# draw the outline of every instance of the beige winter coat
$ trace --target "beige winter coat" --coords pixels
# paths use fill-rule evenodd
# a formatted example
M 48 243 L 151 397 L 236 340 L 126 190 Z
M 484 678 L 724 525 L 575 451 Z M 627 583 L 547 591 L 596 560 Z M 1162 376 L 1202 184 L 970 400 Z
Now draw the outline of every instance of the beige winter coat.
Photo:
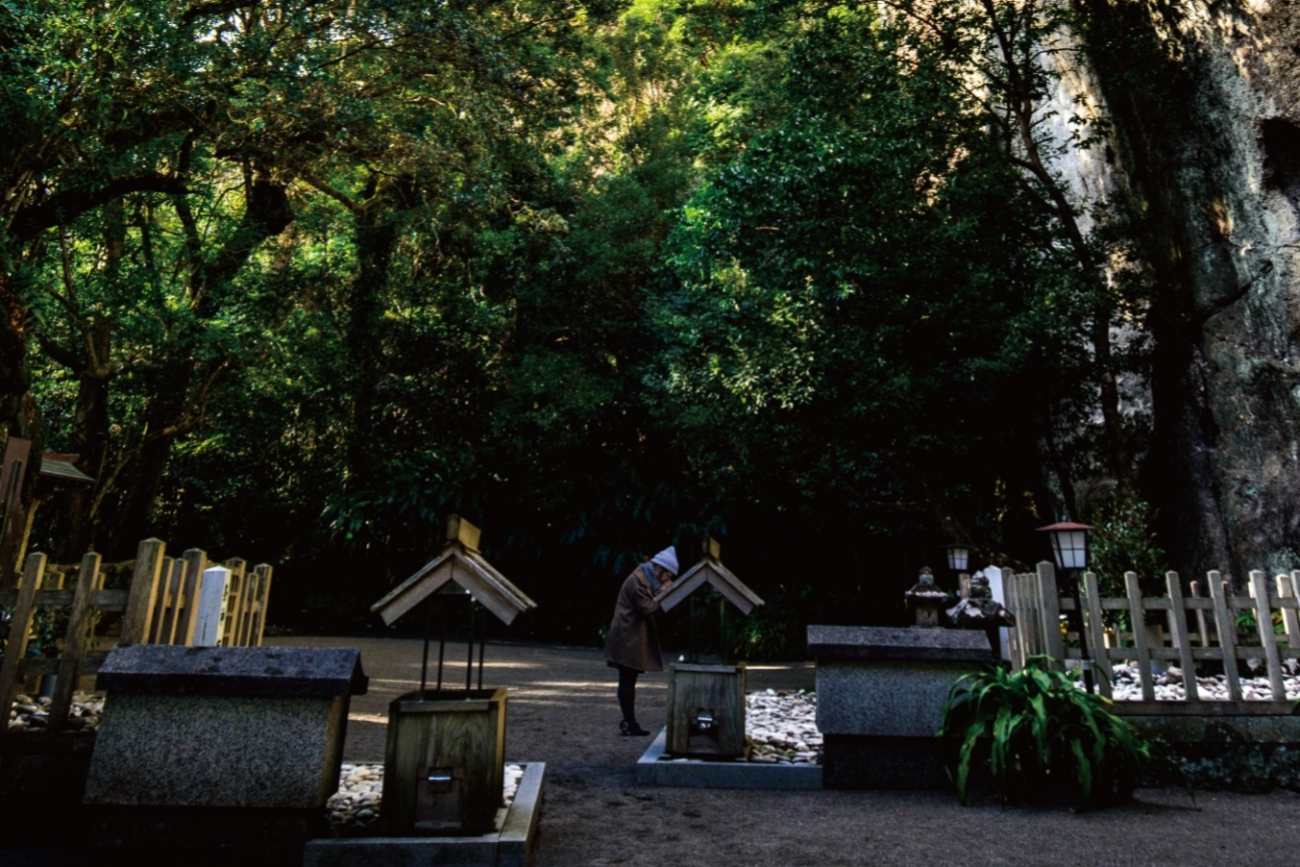
M 605 647 L 605 656 L 611 663 L 642 671 L 662 671 L 663 667 L 654 616 L 658 608 L 651 585 L 642 567 L 638 566 L 622 585 Z

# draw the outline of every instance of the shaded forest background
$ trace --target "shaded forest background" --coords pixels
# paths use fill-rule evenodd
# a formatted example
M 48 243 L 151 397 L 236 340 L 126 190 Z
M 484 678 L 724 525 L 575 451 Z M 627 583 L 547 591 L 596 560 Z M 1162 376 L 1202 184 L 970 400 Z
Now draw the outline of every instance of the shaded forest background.
M 367 607 L 439 550 L 445 516 L 458 512 L 482 528 L 486 556 L 543 606 L 512 635 L 587 644 L 598 640 L 620 580 L 643 556 L 675 541 L 687 563 L 704 533 L 723 540 L 723 560 L 769 602 L 731 638 L 750 655 L 796 653 L 806 622 L 902 623 L 902 595 L 922 565 L 942 566 L 942 543 L 970 539 L 977 563 L 1028 564 L 1048 553 L 1034 528 L 1066 516 L 1107 524 L 1112 569 L 1166 566 L 1152 534 L 1184 492 L 1149 467 L 1161 406 L 1150 384 L 1162 361 L 1158 321 L 1172 301 L 1143 246 L 1161 241 L 1140 208 L 1077 197 L 1069 166 L 1083 150 L 1113 162 L 1120 143 L 1100 98 L 1059 96 L 1082 38 L 1100 58 L 1125 53 L 1127 75 L 1176 81 L 1150 21 L 1091 15 L 1087 8 L 1004 0 L 966 4 L 669 0 L 441 0 L 135 0 L 112 4 L 33 1 L 0 5 L 0 106 L 5 330 L 0 344 L 0 391 L 10 431 L 69 455 L 97 484 L 63 491 L 40 506 L 30 546 L 71 562 L 89 547 L 124 560 L 146 536 L 277 566 L 271 621 L 308 632 L 378 629 Z M 1196 561 L 1170 544 L 1172 564 Z

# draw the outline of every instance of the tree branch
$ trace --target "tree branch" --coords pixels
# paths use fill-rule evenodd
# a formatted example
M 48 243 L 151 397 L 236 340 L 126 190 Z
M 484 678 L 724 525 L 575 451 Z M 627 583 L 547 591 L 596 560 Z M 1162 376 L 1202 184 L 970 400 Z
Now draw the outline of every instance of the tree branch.
M 82 214 L 117 198 L 136 192 L 155 192 L 185 195 L 187 191 L 181 179 L 156 173 L 114 179 L 96 189 L 75 189 L 53 194 L 38 203 L 21 208 L 16 214 L 10 226 L 10 232 L 19 241 L 30 240 L 45 229 L 73 221 Z

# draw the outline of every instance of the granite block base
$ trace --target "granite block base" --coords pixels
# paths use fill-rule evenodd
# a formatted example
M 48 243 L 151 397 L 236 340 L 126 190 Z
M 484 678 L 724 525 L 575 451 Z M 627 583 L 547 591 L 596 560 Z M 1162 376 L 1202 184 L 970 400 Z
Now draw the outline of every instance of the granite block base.
M 306 842 L 329 831 L 328 817 L 325 809 L 263 809 L 220 807 L 179 807 L 88 805 L 83 808 L 88 844 L 105 863 L 171 863 L 183 852 L 185 863 L 196 867 L 250 865 L 261 867 L 299 867 Z
M 96 736 L 94 732 L 47 734 L 25 732 L 21 734 L 0 735 L 0 813 L 4 818 L 0 825 L 23 829 L 23 839 L 28 840 L 51 835 L 64 836 L 77 827 L 80 820 L 80 806 Z
M 533 762 L 524 765 L 524 773 L 513 801 L 508 809 L 503 810 L 497 829 L 486 834 L 469 837 L 363 837 L 311 840 L 304 848 L 301 861 L 302 867 L 430 867 L 525 867 L 533 861 L 544 790 L 545 763 Z
M 824 734 L 823 787 L 830 789 L 901 789 L 914 790 L 948 789 L 953 786 L 945 769 L 945 763 L 956 757 L 958 743 L 933 737 L 890 737 Z
M 80 805 L 96 737 L 94 732 L 52 734 L 30 733 L 0 735 L 0 809 L 6 813 L 13 809 L 32 804 L 39 804 L 62 809 Z
M 1300 716 L 1282 715 L 1252 715 L 1248 716 L 1142 715 L 1122 714 L 1126 720 L 1155 745 L 1157 752 L 1169 760 L 1168 764 L 1150 764 L 1145 771 L 1139 785 L 1180 787 L 1189 781 L 1196 790 L 1225 790 L 1249 793 L 1262 793 L 1278 788 L 1300 791 Z
M 637 784 L 668 787 L 785 790 L 806 790 L 823 788 L 823 766 L 810 764 L 757 763 L 735 760 L 665 759 L 666 733 L 664 728 L 636 764 Z
M 932 737 L 942 725 L 942 712 L 952 687 L 959 678 L 976 670 L 978 665 L 963 661 L 919 660 L 870 660 L 823 658 L 818 660 L 816 679 L 818 728 L 824 733 L 921 738 Z
M 322 808 L 337 786 L 349 696 L 268 698 L 218 695 L 113 694 L 108 697 L 86 785 L 85 802 L 100 805 L 291 809 Z

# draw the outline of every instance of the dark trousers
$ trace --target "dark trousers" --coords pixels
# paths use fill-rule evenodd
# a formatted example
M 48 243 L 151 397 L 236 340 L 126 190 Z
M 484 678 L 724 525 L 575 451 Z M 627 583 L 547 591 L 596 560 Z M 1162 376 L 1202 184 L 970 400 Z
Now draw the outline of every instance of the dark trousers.
M 635 702 L 635 688 L 639 670 L 620 665 L 616 665 L 619 675 L 617 695 L 624 721 L 632 725 L 636 725 L 636 720 L 634 708 Z

